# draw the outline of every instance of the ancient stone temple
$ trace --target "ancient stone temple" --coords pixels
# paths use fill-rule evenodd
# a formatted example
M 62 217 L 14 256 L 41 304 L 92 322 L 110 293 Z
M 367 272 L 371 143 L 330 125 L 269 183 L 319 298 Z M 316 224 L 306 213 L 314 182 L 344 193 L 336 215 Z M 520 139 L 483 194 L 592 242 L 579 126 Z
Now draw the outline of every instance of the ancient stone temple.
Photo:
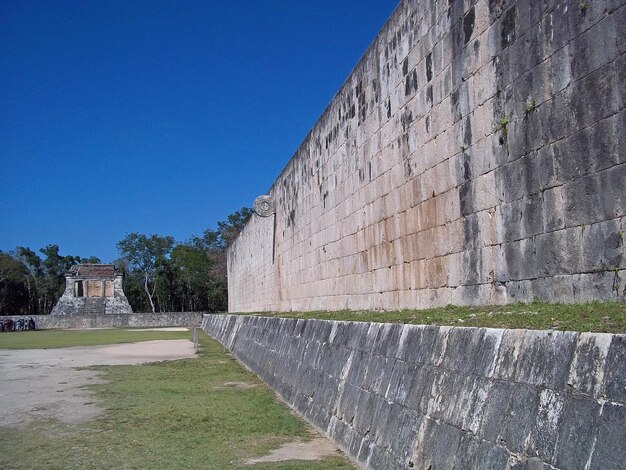
M 82 264 L 71 267 L 66 276 L 66 290 L 51 313 L 55 315 L 70 315 L 121 314 L 131 314 L 132 310 L 124 293 L 122 283 L 123 275 L 113 264 Z

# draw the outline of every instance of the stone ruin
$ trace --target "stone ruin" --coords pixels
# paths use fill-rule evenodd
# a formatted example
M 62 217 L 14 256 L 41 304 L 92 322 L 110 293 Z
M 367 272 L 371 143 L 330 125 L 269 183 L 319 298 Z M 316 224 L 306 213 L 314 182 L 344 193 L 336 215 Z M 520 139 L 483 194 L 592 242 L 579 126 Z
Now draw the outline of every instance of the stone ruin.
M 110 314 L 129 314 L 133 313 L 130 305 L 123 291 L 123 274 L 113 264 L 82 264 L 72 266 L 65 276 L 66 280 L 66 287 L 64 293 L 51 312 L 52 315 L 87 315 Z
M 622 301 L 626 299 L 626 256 L 624 238 L 626 219 L 626 54 L 626 1 L 604 2 L 535 1 L 469 1 L 402 0 L 267 193 L 256 213 L 228 250 L 228 295 L 230 312 L 401 309 L 540 301 L 555 302 Z

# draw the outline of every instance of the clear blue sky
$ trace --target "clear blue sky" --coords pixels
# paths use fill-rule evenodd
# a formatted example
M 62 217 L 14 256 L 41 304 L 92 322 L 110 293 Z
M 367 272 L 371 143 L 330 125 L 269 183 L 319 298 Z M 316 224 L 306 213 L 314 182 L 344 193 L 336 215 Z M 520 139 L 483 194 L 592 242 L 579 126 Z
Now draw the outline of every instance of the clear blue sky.
M 59 244 L 62 255 L 97 256 L 108 262 L 117 257 L 115 243 L 131 232 L 170 235 L 181 241 L 201 232 L 266 192 L 396 6 L 398 0 L 360 0 L 82 1 L 29 1 L 3 0 L 0 4 L 0 250 L 9 251 L 20 245 L 36 250 L 48 244 Z

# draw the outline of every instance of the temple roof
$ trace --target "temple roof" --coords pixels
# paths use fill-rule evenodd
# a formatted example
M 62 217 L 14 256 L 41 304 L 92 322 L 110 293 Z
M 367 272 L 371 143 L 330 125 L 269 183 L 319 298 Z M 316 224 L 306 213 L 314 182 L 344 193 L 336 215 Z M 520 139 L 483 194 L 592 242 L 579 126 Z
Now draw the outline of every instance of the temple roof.
M 79 277 L 106 279 L 112 279 L 121 274 L 113 264 L 81 264 L 70 267 L 68 275 Z

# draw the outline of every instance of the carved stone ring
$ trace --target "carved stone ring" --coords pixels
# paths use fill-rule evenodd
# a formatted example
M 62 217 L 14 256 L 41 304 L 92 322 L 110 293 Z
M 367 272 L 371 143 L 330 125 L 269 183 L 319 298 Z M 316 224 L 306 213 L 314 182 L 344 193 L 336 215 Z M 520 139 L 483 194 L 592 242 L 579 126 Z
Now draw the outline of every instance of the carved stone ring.
M 271 196 L 267 195 L 263 195 L 256 198 L 253 205 L 255 213 L 261 217 L 267 217 L 274 214 L 275 209 L 273 200 Z

